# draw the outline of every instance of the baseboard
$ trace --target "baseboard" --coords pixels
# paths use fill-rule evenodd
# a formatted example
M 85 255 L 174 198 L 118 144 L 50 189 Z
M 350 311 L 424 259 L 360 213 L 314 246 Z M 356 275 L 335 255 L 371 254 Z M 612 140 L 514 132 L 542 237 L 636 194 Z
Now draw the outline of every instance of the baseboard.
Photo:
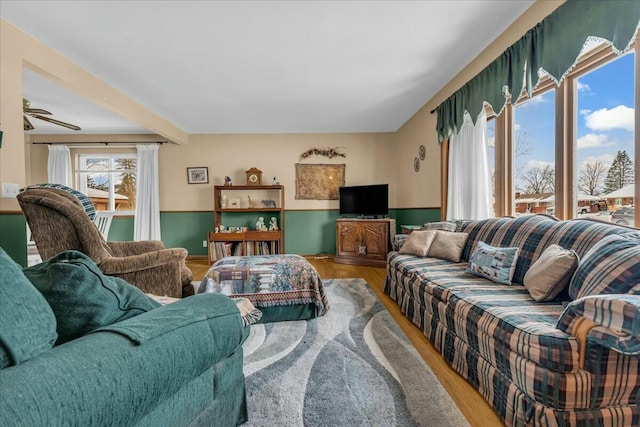
M 188 255 L 186 258 L 187 260 L 192 261 L 208 261 L 208 256 L 206 255 Z
M 335 256 L 335 254 L 310 254 L 306 255 L 300 255 L 303 256 L 304 258 L 321 259 L 333 259 Z

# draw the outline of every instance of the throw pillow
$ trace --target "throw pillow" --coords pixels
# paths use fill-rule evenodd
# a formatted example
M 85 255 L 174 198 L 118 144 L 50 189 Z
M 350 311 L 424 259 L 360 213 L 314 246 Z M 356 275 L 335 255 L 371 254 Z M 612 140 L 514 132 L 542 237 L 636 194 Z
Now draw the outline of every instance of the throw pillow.
M 555 244 L 547 247 L 536 261 L 529 268 L 524 277 L 523 283 L 533 299 L 538 302 L 549 301 L 553 300 L 569 283 L 578 265 L 579 258 L 575 251 L 567 250 Z
M 471 274 L 489 279 L 497 283 L 510 285 L 514 273 L 518 255 L 518 247 L 508 248 L 503 248 L 490 246 L 479 240 L 477 247 L 472 253 L 465 271 Z
M 161 305 L 147 297 L 142 291 L 120 278 L 104 275 L 93 261 L 86 255 L 77 251 L 65 251 L 45 262 L 24 270 L 25 275 L 42 294 L 52 308 L 57 320 L 58 344 L 73 340 L 94 330 L 157 308 Z
M 574 335 L 583 318 L 603 327 L 592 329 L 589 333 L 588 340 L 624 354 L 636 356 L 640 354 L 640 295 L 627 295 L 615 294 L 611 295 L 594 295 L 581 298 L 568 304 L 561 315 L 556 326 L 559 329 Z
M 420 229 L 423 230 L 441 230 L 445 231 L 456 232 L 457 226 L 455 222 L 445 221 L 441 221 L 437 222 L 427 223 L 423 224 Z
M 640 294 L 640 235 L 634 234 L 625 234 L 623 235 L 611 235 L 604 238 L 589 249 L 580 262 L 569 286 L 569 295 L 574 300 L 590 295 L 609 294 Z
M 438 230 L 429 250 L 428 256 L 448 260 L 454 262 L 460 262 L 461 256 L 468 237 L 468 233 L 451 232 Z
M 436 234 L 436 230 L 428 231 L 424 231 L 416 230 L 411 233 L 398 252 L 405 254 L 411 254 L 423 257 L 427 256 Z
M 56 320 L 53 312 L 43 297 L 24 275 L 20 266 L 0 247 L 0 369 L 5 367 L 19 364 L 52 348 L 57 337 L 56 332 Z

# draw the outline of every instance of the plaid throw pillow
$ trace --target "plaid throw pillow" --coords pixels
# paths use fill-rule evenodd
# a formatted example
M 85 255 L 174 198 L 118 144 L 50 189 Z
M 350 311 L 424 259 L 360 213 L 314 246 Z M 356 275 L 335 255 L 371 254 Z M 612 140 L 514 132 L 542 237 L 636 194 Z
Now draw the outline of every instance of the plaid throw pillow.
M 47 183 L 41 184 L 36 184 L 28 186 L 24 189 L 31 188 L 52 188 L 64 191 L 75 196 L 80 202 L 83 208 L 87 214 L 89 218 L 93 221 L 95 217 L 96 213 L 95 207 L 89 197 L 82 193 L 74 189 L 61 184 Z
M 589 341 L 593 342 L 627 355 L 640 355 L 640 295 L 593 295 L 571 302 L 564 310 L 557 324 L 557 328 L 571 334 L 577 324 L 578 319 L 585 318 L 601 326 L 601 328 L 597 328 L 589 333 Z
M 457 225 L 455 222 L 444 221 L 438 222 L 426 223 L 421 226 L 420 230 L 440 230 L 454 232 L 456 231 Z
M 624 235 L 611 235 L 604 238 L 590 249 L 581 260 L 569 286 L 569 295 L 574 300 L 590 295 L 609 294 L 640 294 L 640 235 L 628 234 Z

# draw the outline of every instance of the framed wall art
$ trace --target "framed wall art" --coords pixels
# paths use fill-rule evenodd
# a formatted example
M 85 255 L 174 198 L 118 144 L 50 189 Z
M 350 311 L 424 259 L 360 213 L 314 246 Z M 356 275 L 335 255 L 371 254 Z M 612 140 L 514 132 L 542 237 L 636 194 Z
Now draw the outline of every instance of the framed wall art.
M 205 184 L 209 183 L 208 172 L 208 167 L 187 167 L 187 172 L 188 184 Z
M 345 185 L 345 164 L 306 164 L 296 163 L 296 190 L 295 199 L 324 200 L 336 200 L 340 197 L 338 188 Z

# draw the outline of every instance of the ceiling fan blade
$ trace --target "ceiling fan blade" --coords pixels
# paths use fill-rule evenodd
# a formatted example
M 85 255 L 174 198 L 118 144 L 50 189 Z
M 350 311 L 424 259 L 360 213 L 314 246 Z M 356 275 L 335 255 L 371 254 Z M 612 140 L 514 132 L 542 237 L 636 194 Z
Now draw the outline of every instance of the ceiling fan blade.
M 25 111 L 23 112 L 30 114 L 42 114 L 51 115 L 52 113 L 46 110 L 37 108 L 27 108 L 23 110 Z
M 23 126 L 25 131 L 29 131 L 34 129 L 33 125 L 31 123 L 26 116 L 23 115 Z
M 81 128 L 75 125 L 64 122 L 44 116 L 41 116 L 37 114 L 31 114 L 32 117 L 55 124 L 61 126 L 77 131 L 81 131 Z

